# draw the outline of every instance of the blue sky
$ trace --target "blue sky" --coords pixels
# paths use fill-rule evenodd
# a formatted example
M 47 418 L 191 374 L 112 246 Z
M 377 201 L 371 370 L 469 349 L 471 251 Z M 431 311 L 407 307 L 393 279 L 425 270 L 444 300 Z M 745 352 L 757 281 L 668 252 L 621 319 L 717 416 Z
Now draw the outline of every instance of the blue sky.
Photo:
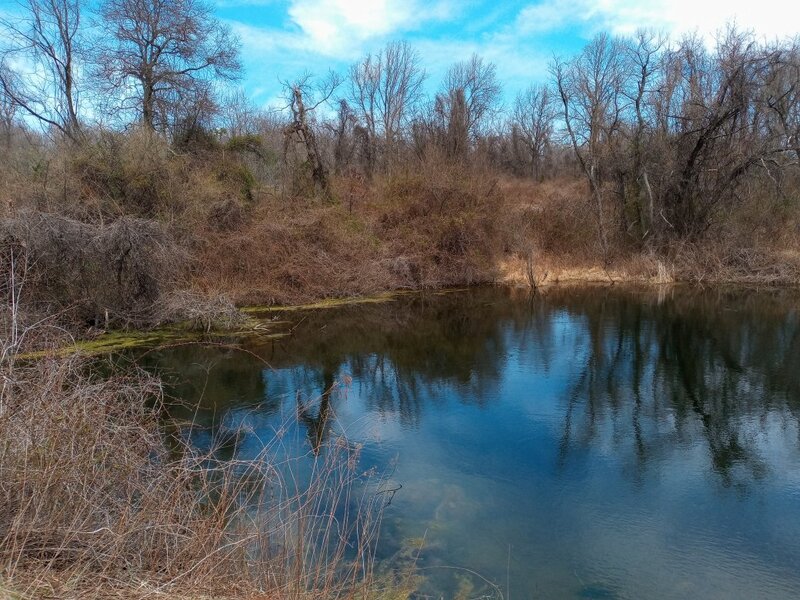
M 788 0 L 762 4 L 751 0 L 709 2 L 702 0 L 541 0 L 537 2 L 519 0 L 213 0 L 218 15 L 241 37 L 246 74 L 241 86 L 258 105 L 272 104 L 280 91 L 279 80 L 293 79 L 305 72 L 322 75 L 332 68 L 341 72 L 367 52 L 374 51 L 390 40 L 406 39 L 421 52 L 431 88 L 435 88 L 448 65 L 475 52 L 495 63 L 508 98 L 531 83 L 547 78 L 547 63 L 554 54 L 569 55 L 575 52 L 597 31 L 604 30 L 619 34 L 633 33 L 639 27 L 655 28 L 673 34 L 696 31 L 710 39 L 729 21 L 768 39 L 796 34 L 800 28 L 800 8 Z
M 714 35 L 730 21 L 767 39 L 797 35 L 800 31 L 800 0 L 774 0 L 762 3 L 752 0 L 704 1 L 700 0 L 206 0 L 241 39 L 245 75 L 240 84 L 256 106 L 282 106 L 280 81 L 294 80 L 306 72 L 323 76 L 330 68 L 342 73 L 367 52 L 374 52 L 391 40 L 406 39 L 419 51 L 428 76 L 427 87 L 435 91 L 449 64 L 469 57 L 474 51 L 495 64 L 507 101 L 530 84 L 547 79 L 547 66 L 554 54 L 568 56 L 578 51 L 596 32 L 604 30 L 617 34 L 629 34 L 643 26 L 675 35 L 696 31 L 712 42 Z M 24 0 L 0 0 L 0 15 L 17 15 Z M 87 0 L 90 5 L 97 5 L 102 0 Z

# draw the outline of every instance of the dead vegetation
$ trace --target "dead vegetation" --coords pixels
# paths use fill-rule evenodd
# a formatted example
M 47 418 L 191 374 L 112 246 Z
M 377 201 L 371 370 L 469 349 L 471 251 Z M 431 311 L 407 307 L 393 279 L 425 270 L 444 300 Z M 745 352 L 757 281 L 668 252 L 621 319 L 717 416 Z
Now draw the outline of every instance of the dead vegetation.
M 786 40 L 765 44 L 731 26 L 712 50 L 691 36 L 673 42 L 645 33 L 626 39 L 600 34 L 573 58 L 553 61 L 551 81 L 527 88 L 507 114 L 502 112 L 496 66 L 476 55 L 452 64 L 436 94 L 425 96 L 422 58 L 408 43 L 396 42 L 353 65 L 346 76 L 306 77 L 285 86 L 287 105 L 283 114 L 259 111 L 240 92 L 227 99 L 194 96 L 162 98 L 163 115 L 142 98 L 114 98 L 141 107 L 141 124 L 121 110 L 127 129 L 84 123 L 77 113 L 60 123 L 62 134 L 35 132 L 19 115 L 25 112 L 13 85 L 2 96 L 4 143 L 0 148 L 0 244 L 26 252 L 30 273 L 25 304 L 41 315 L 57 313 L 72 320 L 72 328 L 147 327 L 166 321 L 186 321 L 200 328 L 236 325 L 235 304 L 307 303 L 322 298 L 362 296 L 388 290 L 433 288 L 507 281 L 537 285 L 569 279 L 797 283 L 800 242 L 797 147 L 797 42 Z M 222 53 L 220 66 L 235 68 L 235 56 Z M 8 85 L 18 83 L 6 64 L 3 74 Z M 211 14 L 188 15 L 215 26 Z
M 204 451 L 190 444 L 189 424 L 170 422 L 162 410 L 163 394 L 159 380 L 135 368 L 109 364 L 101 368 L 76 355 L 68 359 L 45 359 L 25 366 L 6 357 L 0 365 L 0 558 L 0 593 L 3 597 L 76 599 L 91 598 L 346 598 L 363 597 L 374 584 L 373 552 L 384 499 L 369 475 L 358 470 L 358 449 L 341 439 L 331 441 L 314 461 L 311 478 L 300 486 L 277 438 L 252 460 L 220 460 L 214 451 L 220 440 Z
M 276 194 L 265 196 L 237 231 L 219 231 L 210 228 L 195 238 L 192 283 L 201 289 L 226 288 L 238 304 L 299 303 L 321 298 L 359 296 L 394 289 L 416 289 L 492 282 L 495 278 L 495 258 L 503 243 L 498 218 L 503 201 L 496 177 L 486 173 L 431 160 L 416 170 L 402 170 L 368 184 L 352 184 L 344 175 L 337 178 L 333 190 L 358 194 L 352 202 L 320 203 L 310 199 L 286 198 Z
M 230 460 L 218 451 L 231 441 L 221 437 L 200 448 L 193 443 L 193 423 L 173 420 L 166 411 L 161 381 L 130 363 L 92 360 L 78 355 L 24 359 L 25 351 L 63 343 L 62 317 L 40 318 L 42 308 L 28 309 L 24 299 L 41 295 L 52 282 L 37 280 L 37 248 L 36 244 L 8 243 L 4 246 L 2 293 L 7 300 L 0 313 L 0 595 L 17 599 L 150 598 L 279 598 L 284 599 L 351 598 L 369 596 L 382 585 L 374 577 L 374 552 L 385 496 L 380 492 L 381 476 L 358 469 L 360 448 L 337 435 L 305 454 L 287 452 L 279 433 L 252 458 Z M 196 318 L 204 325 L 211 318 L 235 319 L 239 316 L 216 296 L 174 299 L 183 315 L 188 304 L 200 307 Z M 111 224 L 112 240 L 128 223 Z M 80 227 L 65 227 L 61 219 L 57 229 L 85 233 Z
M 24 253 L 27 267 L 24 303 L 42 314 L 69 313 L 74 319 L 96 327 L 145 326 L 151 323 L 155 304 L 160 300 L 165 289 L 169 289 L 177 277 L 181 252 L 162 226 L 151 220 L 123 217 L 107 224 L 88 224 L 60 215 L 42 212 L 19 211 L 13 217 L 0 220 L 0 239 L 5 257 L 15 247 L 19 256 Z
M 425 97 L 422 57 L 405 42 L 396 42 L 351 66 L 348 85 L 335 73 L 320 82 L 309 76 L 292 85 L 285 115 L 260 112 L 238 93 L 222 103 L 213 78 L 232 78 L 239 69 L 236 42 L 204 6 L 156 2 L 169 9 L 152 13 L 135 5 L 130 23 L 99 38 L 82 2 L 46 3 L 31 0 L 28 18 L 53 24 L 26 41 L 20 27 L 1 18 L 0 81 L 0 364 L 0 595 L 24 598 L 173 597 L 350 598 L 372 583 L 372 549 L 381 506 L 356 469 L 358 451 L 342 440 L 333 444 L 306 490 L 288 488 L 269 449 L 254 462 L 223 462 L 189 445 L 182 424 L 163 425 L 160 382 L 137 370 L 108 365 L 102 378 L 82 358 L 18 361 L 24 351 L 56 346 L 73 335 L 183 321 L 198 329 L 237 328 L 243 320 L 235 305 L 293 303 L 403 289 L 437 288 L 503 281 L 535 287 L 566 280 L 800 283 L 798 42 L 790 40 L 764 44 L 731 28 L 713 51 L 691 36 L 673 43 L 645 33 L 626 40 L 599 34 L 576 58 L 553 61 L 553 80 L 520 94 L 512 114 L 503 115 L 496 66 L 476 55 L 452 64 L 436 94 Z M 130 47 L 153 47 L 166 49 L 157 63 L 122 70 L 119 61 Z M 166 38 L 130 41 L 124 30 L 153 20 L 176 26 L 155 28 Z M 348 522 L 332 517 L 356 488 L 365 492 Z M 47 81 L 38 91 L 14 68 L 37 63 Z M 99 5 L 112 24 L 135 2 L 109 0 Z M 207 32 L 186 49 L 172 34 L 187 30 Z M 73 54 L 72 36 L 92 38 L 83 52 Z M 100 82 L 83 77 L 101 63 Z M 87 120 L 112 110 L 109 120 Z

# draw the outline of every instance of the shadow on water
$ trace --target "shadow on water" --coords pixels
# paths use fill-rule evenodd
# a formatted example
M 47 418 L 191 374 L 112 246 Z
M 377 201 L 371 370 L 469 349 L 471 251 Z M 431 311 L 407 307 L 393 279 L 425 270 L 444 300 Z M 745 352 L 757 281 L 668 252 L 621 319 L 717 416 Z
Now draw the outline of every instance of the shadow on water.
M 774 598 L 800 593 L 800 579 L 785 570 L 800 561 L 800 542 L 774 530 L 779 511 L 794 505 L 793 522 L 800 521 L 800 322 L 797 291 L 687 288 L 635 289 L 591 287 L 552 289 L 534 298 L 515 290 L 481 289 L 470 292 L 402 297 L 394 302 L 291 314 L 292 336 L 270 341 L 243 339 L 244 352 L 218 347 L 185 346 L 146 355 L 148 364 L 175 381 L 171 391 L 184 402 L 174 410 L 203 426 L 196 443 L 231 435 L 228 456 L 257 451 L 253 448 L 293 419 L 298 445 L 319 454 L 329 435 L 344 435 L 367 443 L 364 460 L 376 466 L 397 459 L 396 478 L 405 485 L 385 523 L 386 556 L 401 553 L 407 541 L 425 535 L 427 546 L 418 566 L 432 571 L 452 564 L 477 568 L 495 582 L 512 581 L 512 597 L 685 597 L 686 593 L 722 597 L 728 592 L 766 591 Z M 447 594 L 465 588 L 481 594 L 480 583 L 448 574 L 428 577 L 429 589 Z M 741 587 L 742 576 L 770 576 L 772 583 Z M 629 549 L 607 546 L 619 542 L 612 529 L 627 530 Z M 645 551 L 665 566 L 657 568 L 630 553 Z M 783 529 L 800 533 L 796 524 Z M 244 436 L 229 434 L 244 427 Z

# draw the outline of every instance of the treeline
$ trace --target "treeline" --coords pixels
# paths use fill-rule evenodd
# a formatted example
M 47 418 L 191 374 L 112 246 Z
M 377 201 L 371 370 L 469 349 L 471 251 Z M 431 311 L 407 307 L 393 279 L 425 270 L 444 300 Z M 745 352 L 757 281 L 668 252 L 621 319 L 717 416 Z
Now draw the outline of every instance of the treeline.
M 573 59 L 553 59 L 548 82 L 531 86 L 505 107 L 495 65 L 475 55 L 452 66 L 432 96 L 421 55 L 406 42 L 394 42 L 354 64 L 347 73 L 285 82 L 287 110 L 268 113 L 251 105 L 242 92 L 225 92 L 241 73 L 238 39 L 214 17 L 210 6 L 196 0 L 104 0 L 92 13 L 82 0 L 27 0 L 23 15 L 1 21 L 5 41 L 0 72 L 3 135 L 9 147 L 15 131 L 37 120 L 49 130 L 74 142 L 85 142 L 102 129 L 125 130 L 137 122 L 179 144 L 212 136 L 263 155 L 295 162 L 295 169 L 306 169 L 318 191 L 329 195 L 328 174 L 356 173 L 369 177 L 435 151 L 457 162 L 480 156 L 500 171 L 540 179 L 578 168 L 590 186 L 604 248 L 607 228 L 618 227 L 640 242 L 656 236 L 698 236 L 708 227 L 718 210 L 735 201 L 743 183 L 757 180 L 781 193 L 796 174 L 800 151 L 800 48 L 798 39 L 766 43 L 733 27 L 720 34 L 713 49 L 698 35 L 672 40 L 646 31 L 625 39 L 599 34 Z M 618 205 L 618 223 L 603 223 L 604 204 Z M 258 151 L 261 145 L 271 146 L 270 152 Z
M 549 82 L 533 85 L 518 95 L 511 107 L 503 107 L 495 66 L 476 56 L 452 66 L 433 99 L 422 94 L 423 73 L 418 53 L 401 41 L 351 67 L 346 97 L 339 101 L 336 122 L 322 124 L 329 134 L 334 166 L 339 171 L 356 165 L 367 175 L 392 168 L 393 163 L 437 151 L 458 162 L 477 158 L 488 162 L 498 171 L 539 180 L 580 172 L 587 181 L 594 204 L 603 252 L 607 252 L 607 230 L 614 227 L 639 244 L 655 239 L 701 237 L 714 220 L 747 192 L 765 187 L 784 198 L 796 191 L 800 145 L 800 46 L 797 40 L 765 43 L 731 27 L 720 36 L 712 50 L 700 36 L 687 36 L 676 41 L 644 31 L 629 39 L 599 34 L 574 58 L 552 60 Z M 606 222 L 610 208 L 616 222 Z
M 283 82 L 285 107 L 260 109 L 235 85 L 242 72 L 237 38 L 200 0 L 26 0 L 17 15 L 0 18 L 0 176 L 3 222 L 0 241 L 39 251 L 40 280 L 64 283 L 48 293 L 70 305 L 93 294 L 92 285 L 108 290 L 87 309 L 95 322 L 107 321 L 109 303 L 141 323 L 168 289 L 202 283 L 208 292 L 217 280 L 232 288 L 239 281 L 271 282 L 235 297 L 241 301 L 295 301 L 319 296 L 361 294 L 394 287 L 431 287 L 493 280 L 497 264 L 512 255 L 525 257 L 528 280 L 545 277 L 547 256 L 609 268 L 627 256 L 656 256 L 647 264 L 688 265 L 711 256 L 702 273 L 676 276 L 703 279 L 716 270 L 757 271 L 772 282 L 794 277 L 771 267 L 776 252 L 797 247 L 800 175 L 800 39 L 766 42 L 731 26 L 712 44 L 696 35 L 673 39 L 646 31 L 623 39 L 600 33 L 572 58 L 553 58 L 546 81 L 531 85 L 507 103 L 495 65 L 474 54 L 452 64 L 439 83 L 430 80 L 420 53 L 405 41 L 392 42 L 357 61 L 346 71 Z M 188 273 L 191 283 L 163 282 Z

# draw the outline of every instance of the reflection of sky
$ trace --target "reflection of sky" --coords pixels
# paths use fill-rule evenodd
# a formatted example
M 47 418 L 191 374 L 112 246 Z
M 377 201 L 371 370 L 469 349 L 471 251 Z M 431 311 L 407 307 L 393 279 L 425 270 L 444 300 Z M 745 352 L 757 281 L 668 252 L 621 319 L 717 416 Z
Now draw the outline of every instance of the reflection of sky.
M 642 369 L 641 403 L 637 409 L 631 386 L 634 370 L 631 345 L 626 341 L 610 376 L 596 386 L 592 402 L 580 378 L 606 375 L 605 365 L 596 362 L 598 346 L 607 357 L 618 351 L 615 327 L 606 326 L 604 342 L 594 346 L 586 317 L 552 310 L 543 328 L 500 326 L 503 360 L 496 379 L 479 382 L 477 363 L 469 381 L 432 380 L 418 373 L 398 372 L 390 361 L 369 353 L 336 369 L 337 381 L 352 375 L 352 383 L 333 394 L 333 432 L 365 443 L 364 463 L 382 465 L 397 457 L 392 480 L 403 484 L 386 515 L 387 547 L 396 548 L 404 538 L 426 537 L 420 565 L 438 586 L 450 585 L 438 566 L 465 566 L 503 585 L 508 571 L 512 597 L 792 598 L 800 596 L 800 433 L 796 416 L 782 405 L 725 416 L 749 455 L 734 462 L 725 478 L 716 471 L 703 421 L 694 413 L 677 415 L 670 400 L 678 389 L 669 363 L 659 369 L 652 359 Z M 268 398 L 284 397 L 277 414 L 233 407 L 225 416 L 226 428 L 244 427 L 249 433 L 238 450 L 241 457 L 253 456 L 279 429 L 294 449 L 305 444 L 303 428 L 291 424 L 298 388 L 309 401 L 323 393 L 321 373 L 299 366 L 262 372 Z M 734 376 L 709 359 L 704 377 L 711 390 L 754 397 L 767 394 L 763 375 L 746 368 Z M 658 350 L 656 337 L 643 348 L 652 358 Z M 409 400 L 415 413 L 406 416 Z

